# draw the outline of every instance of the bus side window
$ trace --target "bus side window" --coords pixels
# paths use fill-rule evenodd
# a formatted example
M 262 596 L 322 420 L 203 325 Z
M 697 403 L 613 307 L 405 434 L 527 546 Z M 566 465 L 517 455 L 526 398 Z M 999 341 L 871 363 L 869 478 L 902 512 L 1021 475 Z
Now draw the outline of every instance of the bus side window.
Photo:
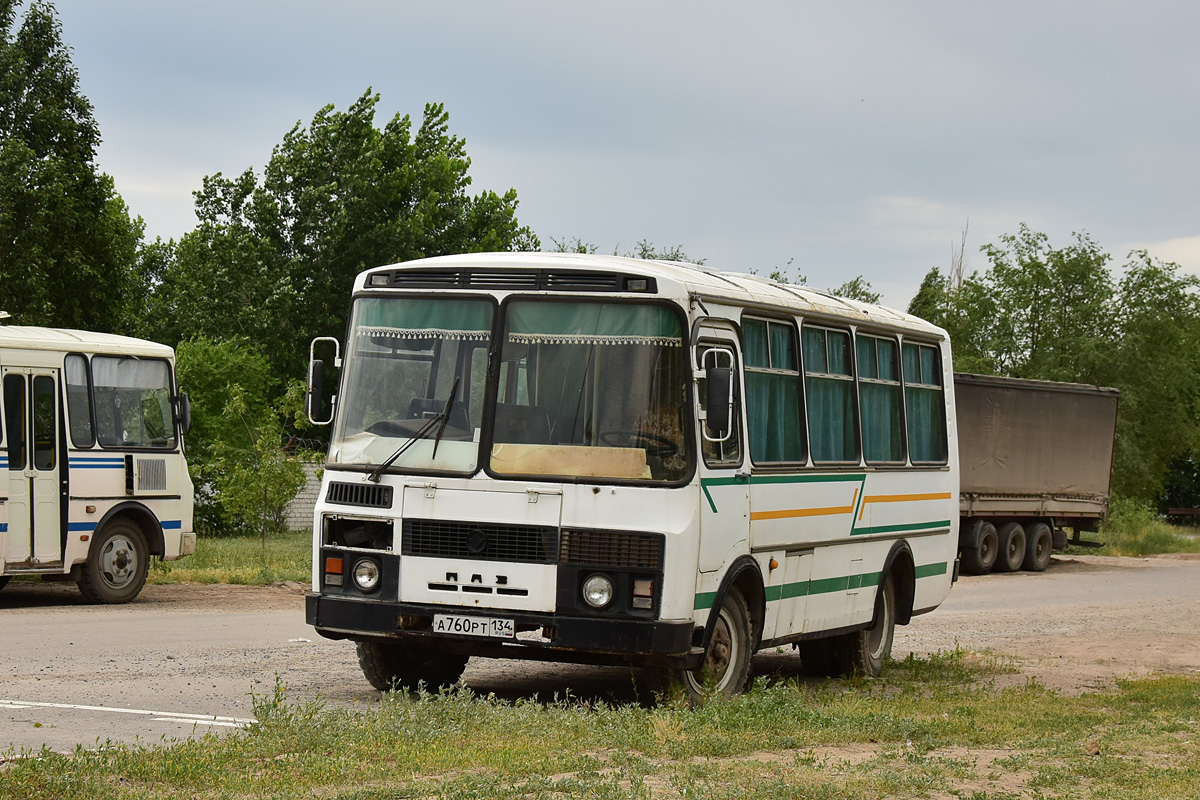
M 742 463 L 740 393 L 738 389 L 740 382 L 736 363 L 729 363 L 729 358 L 717 359 L 709 352 L 715 350 L 725 353 L 731 352 L 726 348 L 709 345 L 701 345 L 697 352 L 697 363 L 702 365 L 701 376 L 697 384 L 698 390 L 698 403 L 706 418 L 708 413 L 708 385 L 703 372 L 703 365 L 714 365 L 731 368 L 731 381 L 734 388 L 734 403 L 732 415 L 732 424 L 727 436 L 723 434 L 719 436 L 705 435 L 706 431 L 701 431 L 701 441 L 702 451 L 706 464 L 712 467 L 736 467 Z M 725 417 L 729 412 L 723 408 L 714 408 L 711 413 Z M 725 441 L 711 441 L 721 437 Z M 700 421 L 701 427 L 707 423 Z
M 65 358 L 65 377 L 70 436 L 75 448 L 91 448 L 95 441 L 93 430 L 91 410 L 90 378 L 86 356 L 72 353 Z
M 905 342 L 902 347 L 903 359 L 903 374 L 907 415 L 907 429 L 911 459 L 913 463 L 943 464 L 947 462 L 947 439 L 945 405 L 939 350 L 933 346 Z
M 25 381 L 24 377 L 19 375 L 6 375 L 3 382 L 5 413 L 6 437 L 8 445 L 8 465 L 10 470 L 24 470 L 28 464 L 26 452 L 27 440 Z
M 806 394 L 812 461 L 817 464 L 857 463 L 859 459 L 858 424 L 854 394 L 855 382 L 849 332 L 806 325 L 802 333 Z

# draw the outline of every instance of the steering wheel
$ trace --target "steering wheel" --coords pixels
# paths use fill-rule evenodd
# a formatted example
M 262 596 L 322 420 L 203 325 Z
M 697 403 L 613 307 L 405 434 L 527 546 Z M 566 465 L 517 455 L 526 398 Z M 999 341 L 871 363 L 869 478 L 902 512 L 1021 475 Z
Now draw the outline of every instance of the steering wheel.
M 615 447 L 621 447 L 638 446 L 645 450 L 648 455 L 657 458 L 668 458 L 677 454 L 680 448 L 678 444 L 667 437 L 643 431 L 621 430 L 613 430 L 599 433 L 599 438 L 604 444 Z

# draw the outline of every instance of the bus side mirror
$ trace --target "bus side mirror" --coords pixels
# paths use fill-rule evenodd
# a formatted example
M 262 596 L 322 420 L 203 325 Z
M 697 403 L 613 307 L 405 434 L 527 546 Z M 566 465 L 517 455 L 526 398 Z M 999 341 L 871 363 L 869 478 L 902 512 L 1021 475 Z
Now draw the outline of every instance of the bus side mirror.
M 725 438 L 732 428 L 733 400 L 732 387 L 732 368 L 712 366 L 705 370 L 707 388 L 706 397 L 706 408 L 707 414 L 706 425 L 713 438 L 719 440 Z
M 187 393 L 180 391 L 178 399 L 178 423 L 182 434 L 186 434 L 190 431 L 191 413 L 190 399 Z
M 331 424 L 337 397 L 330 398 L 328 416 L 327 418 L 325 409 L 324 378 L 325 362 L 315 356 L 318 343 L 324 342 L 333 345 L 333 368 L 339 368 L 342 364 L 339 341 L 331 337 L 318 337 L 313 339 L 310 345 L 310 359 L 304 403 L 306 416 L 313 425 L 326 425 Z
M 309 420 L 315 424 L 319 424 L 318 419 L 324 416 L 323 400 L 324 384 L 324 361 L 316 359 L 310 362 L 308 383 L 305 398 L 305 410 Z

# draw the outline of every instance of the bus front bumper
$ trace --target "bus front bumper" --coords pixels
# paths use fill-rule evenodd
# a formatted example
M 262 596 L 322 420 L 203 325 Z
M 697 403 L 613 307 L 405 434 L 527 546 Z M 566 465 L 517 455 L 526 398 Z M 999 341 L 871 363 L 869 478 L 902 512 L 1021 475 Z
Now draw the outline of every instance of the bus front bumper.
M 422 605 L 325 596 L 310 593 L 306 597 L 306 620 L 322 636 L 333 639 L 372 640 L 385 639 L 436 640 L 441 647 L 451 651 L 474 656 L 603 664 L 646 664 L 694 661 L 698 651 L 693 645 L 694 622 L 690 620 L 666 621 L 574 616 Z M 512 619 L 518 631 L 541 632 L 509 639 L 434 633 L 430 628 L 434 614 L 453 614 Z

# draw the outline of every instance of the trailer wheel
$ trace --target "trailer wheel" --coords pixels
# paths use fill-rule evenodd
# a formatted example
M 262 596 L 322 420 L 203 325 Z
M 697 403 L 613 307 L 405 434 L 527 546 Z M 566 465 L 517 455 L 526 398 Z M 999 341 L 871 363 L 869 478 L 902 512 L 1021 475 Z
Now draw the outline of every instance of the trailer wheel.
M 1017 522 L 1008 522 L 999 529 L 999 548 L 995 566 L 995 570 L 1003 572 L 1014 572 L 1020 570 L 1026 556 L 1026 534 L 1022 525 Z
M 997 529 L 990 521 L 980 519 L 975 522 L 974 531 L 977 546 L 964 548 L 962 552 L 962 567 L 968 574 L 983 575 L 991 571 L 996 562 L 999 549 Z
M 455 684 L 461 676 L 468 660 L 468 656 L 443 652 L 432 647 L 407 643 L 389 642 L 359 641 L 357 645 L 357 653 L 360 666 L 368 682 L 378 691 L 401 690 L 416 690 L 421 684 L 431 691 Z
M 1023 569 L 1036 572 L 1045 571 L 1050 561 L 1053 549 L 1053 532 L 1049 525 L 1043 522 L 1038 522 L 1031 527 L 1027 534 L 1026 552 L 1023 563 Z
M 149 551 L 142 531 L 136 524 L 125 518 L 118 517 L 106 524 L 101 532 L 92 540 L 87 560 L 83 567 L 77 584 L 85 599 L 94 604 L 112 604 L 129 602 L 139 594 L 144 585 L 148 571 Z

